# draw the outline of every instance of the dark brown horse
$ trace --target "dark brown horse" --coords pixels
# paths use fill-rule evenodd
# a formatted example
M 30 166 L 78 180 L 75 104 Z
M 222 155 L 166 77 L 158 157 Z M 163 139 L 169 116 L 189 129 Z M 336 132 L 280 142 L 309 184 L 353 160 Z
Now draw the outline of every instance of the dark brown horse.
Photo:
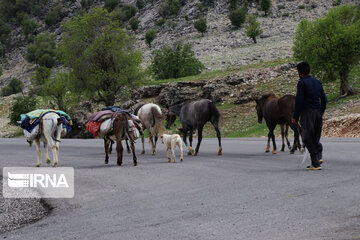
M 111 140 L 116 141 L 117 145 L 116 147 L 117 153 L 117 163 L 120 167 L 122 165 L 123 151 L 122 140 L 129 140 L 130 142 L 131 149 L 133 156 L 133 163 L 135 167 L 137 164 L 137 158 L 135 152 L 135 148 L 134 141 L 135 137 L 133 131 L 129 131 L 129 125 L 128 120 L 131 120 L 131 118 L 128 114 L 119 112 L 114 114 L 113 131 L 109 132 L 104 138 L 105 142 L 105 164 L 108 164 L 109 156 L 109 146 L 111 142 Z
M 175 103 L 169 107 L 165 117 L 167 121 L 166 128 L 169 129 L 174 122 L 177 116 L 180 116 L 180 121 L 182 125 L 183 138 L 183 142 L 187 145 L 186 137 L 189 131 L 189 141 L 190 145 L 188 154 L 198 155 L 199 149 L 202 139 L 202 133 L 204 125 L 209 121 L 213 125 L 216 132 L 219 144 L 218 155 L 222 155 L 221 139 L 221 135 L 219 129 L 218 122 L 219 124 L 220 113 L 216 107 L 215 103 L 210 100 L 206 99 L 202 99 L 197 101 L 186 100 Z M 192 146 L 192 137 L 194 128 L 198 130 L 198 140 L 196 148 L 194 153 Z
M 270 151 L 270 139 L 272 139 L 273 145 L 273 149 L 272 153 L 276 153 L 277 149 L 275 139 L 274 130 L 277 124 L 281 124 L 282 137 L 283 135 L 287 136 L 285 131 L 288 124 L 294 132 L 294 143 L 290 153 L 294 153 L 297 148 L 301 149 L 300 148 L 299 133 L 299 126 L 296 124 L 292 124 L 291 121 L 293 114 L 295 106 L 295 96 L 291 95 L 286 95 L 280 98 L 277 98 L 274 93 L 263 94 L 260 99 L 256 100 L 256 109 L 259 123 L 262 123 L 263 117 L 269 130 L 268 137 L 268 141 L 266 149 L 266 153 Z M 285 145 L 283 140 L 282 152 L 284 149 Z

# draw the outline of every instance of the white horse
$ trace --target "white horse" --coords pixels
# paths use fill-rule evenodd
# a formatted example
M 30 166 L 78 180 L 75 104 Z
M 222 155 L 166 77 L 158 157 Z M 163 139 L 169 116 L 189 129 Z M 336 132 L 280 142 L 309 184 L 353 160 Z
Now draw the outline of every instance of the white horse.
M 41 130 L 40 128 L 41 133 L 39 137 L 35 138 L 36 148 L 38 161 L 36 166 L 39 167 L 42 163 L 41 153 L 40 146 L 40 142 L 44 142 L 44 148 L 46 163 L 50 164 L 51 162 L 48 151 L 48 145 L 52 148 L 53 162 L 53 167 L 57 167 L 58 163 L 59 144 L 61 135 L 63 130 L 62 122 L 58 121 L 59 115 L 51 112 L 46 114 L 41 120 Z
M 140 108 L 137 112 L 133 113 L 138 116 L 142 122 L 143 128 L 148 130 L 149 134 L 149 139 L 151 143 L 152 147 L 152 155 L 156 154 L 156 143 L 158 139 L 158 135 L 161 127 L 162 113 L 161 108 L 157 105 L 152 103 L 148 103 L 140 107 Z M 142 141 L 143 150 L 142 154 L 143 153 L 145 152 L 144 147 L 144 141 Z

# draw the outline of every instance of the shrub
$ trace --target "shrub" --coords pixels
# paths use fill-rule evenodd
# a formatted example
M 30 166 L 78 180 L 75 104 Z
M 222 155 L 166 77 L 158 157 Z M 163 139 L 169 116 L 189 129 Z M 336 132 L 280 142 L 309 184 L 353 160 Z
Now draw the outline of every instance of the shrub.
M 238 0 L 230 0 L 229 5 L 229 10 L 231 11 L 237 9 L 238 5 Z
M 151 29 L 147 31 L 145 35 L 145 40 L 146 42 L 149 46 L 151 49 L 151 45 L 152 41 L 156 38 L 156 31 L 152 29 Z
M 53 7 L 48 13 L 45 18 L 45 22 L 47 26 L 48 27 L 49 27 L 57 23 L 65 16 L 66 16 L 66 12 L 64 10 L 61 6 L 62 5 L 58 5 L 54 7 Z
M 180 1 L 178 0 L 165 0 L 160 7 L 158 12 L 161 16 L 166 18 L 166 17 L 170 16 L 175 15 L 178 13 L 182 6 Z
M 51 67 L 54 66 L 55 62 L 55 57 L 56 51 L 54 36 L 48 33 L 43 33 L 38 35 L 37 35 L 35 39 L 33 44 L 28 45 L 27 49 L 26 47 L 26 52 L 25 57 L 27 61 L 38 64 L 41 66 Z
M 305 9 L 305 5 L 299 5 L 299 9 Z
M 260 23 L 256 21 L 256 16 L 252 15 L 249 15 L 247 19 L 248 25 L 246 28 L 246 35 L 252 39 L 253 39 L 254 43 L 257 43 L 256 38 L 258 36 L 263 32 L 261 28 L 260 27 Z
M 168 47 L 162 47 L 161 49 L 153 51 L 153 60 L 151 65 L 151 69 L 156 78 L 156 79 L 160 79 L 177 78 L 199 74 L 204 69 L 204 65 L 194 56 L 194 53 L 191 49 L 190 44 L 185 44 L 184 47 L 181 43 L 177 43 L 174 48 Z
M 82 8 L 87 9 L 89 9 L 93 3 L 93 0 L 81 0 L 81 4 Z
M 51 75 L 51 69 L 44 66 L 41 66 L 37 68 L 35 72 L 31 77 L 31 84 L 36 88 L 39 86 L 43 85 L 47 79 L 49 79 Z
M 25 35 L 27 35 L 32 34 L 34 30 L 35 30 L 37 26 L 36 22 L 30 19 L 28 15 L 25 15 L 22 20 L 21 25 L 23 29 Z
M 118 5 L 119 4 L 119 0 L 105 0 L 104 7 L 106 9 L 110 12 L 114 10 Z
M 271 6 L 271 0 L 261 0 L 260 5 L 260 9 L 265 12 L 265 16 L 267 15 L 269 10 L 270 10 Z
M 200 18 L 200 19 L 194 22 L 194 25 L 195 29 L 198 29 L 196 30 L 203 34 L 205 31 L 206 33 L 207 28 L 207 24 L 206 19 L 202 18 Z
M 22 92 L 24 85 L 22 81 L 16 78 L 12 78 L 9 83 L 6 87 L 2 88 L 1 95 L 4 96 L 8 96 L 17 93 Z
M 138 9 L 142 9 L 145 5 L 145 4 L 144 0 L 137 0 L 136 2 L 136 6 Z
M 6 51 L 6 47 L 4 46 L 0 46 L 0 58 L 4 58 L 5 56 Z
M 240 28 L 245 21 L 246 20 L 246 16 L 247 12 L 246 8 L 242 7 L 244 8 L 239 8 L 235 10 L 231 11 L 229 17 L 232 24 L 234 26 L 238 28 Z
M 138 18 L 136 17 L 132 17 L 129 22 L 130 23 L 130 27 L 133 31 L 137 30 L 140 22 Z
M 22 97 L 16 98 L 14 103 L 12 107 L 11 108 L 9 117 L 10 119 L 10 124 L 14 125 L 18 125 L 19 124 L 16 122 L 21 120 L 20 115 L 34 110 L 35 109 L 36 109 L 37 102 L 36 98 L 28 96 L 24 97 Z
M 287 13 L 283 13 L 282 16 L 283 17 L 288 17 L 290 15 L 287 11 Z
M 155 24 L 160 27 L 166 22 L 166 19 L 165 18 L 161 18 L 157 20 Z
M 313 9 L 317 7 L 317 4 L 313 2 L 312 2 L 310 6 L 312 10 Z
M 281 4 L 277 6 L 279 10 L 284 9 L 285 9 L 285 6 L 282 4 Z
M 2 75 L 3 71 L 3 69 L 1 65 L 0 66 L 0 77 Z
M 124 14 L 124 16 L 122 20 L 123 21 L 127 21 L 131 18 L 134 17 L 137 11 L 135 7 L 131 5 L 123 5 L 125 6 L 121 6 L 123 7 L 121 8 Z
M 2 43 L 6 43 L 9 37 L 9 35 L 11 31 L 10 27 L 3 21 L 0 18 L 0 42 Z
M 169 28 L 173 28 L 177 25 L 174 21 L 170 20 L 169 19 L 166 23 L 166 24 Z

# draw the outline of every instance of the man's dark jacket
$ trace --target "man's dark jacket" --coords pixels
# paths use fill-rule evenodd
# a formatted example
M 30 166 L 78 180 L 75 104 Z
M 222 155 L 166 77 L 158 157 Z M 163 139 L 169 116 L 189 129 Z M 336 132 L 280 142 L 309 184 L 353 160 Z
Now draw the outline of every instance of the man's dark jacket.
M 323 89 L 322 83 L 317 79 L 309 75 L 302 78 L 298 81 L 296 99 L 295 110 L 293 115 L 294 119 L 298 120 L 302 110 L 305 109 L 321 109 L 322 113 L 324 113 L 326 108 L 327 98 L 325 93 Z

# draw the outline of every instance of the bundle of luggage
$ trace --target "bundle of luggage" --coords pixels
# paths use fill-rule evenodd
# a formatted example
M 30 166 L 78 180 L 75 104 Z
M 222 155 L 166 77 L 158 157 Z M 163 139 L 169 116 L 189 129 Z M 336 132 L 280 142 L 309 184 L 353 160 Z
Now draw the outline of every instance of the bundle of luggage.
M 23 114 L 19 115 L 21 116 L 20 127 L 24 129 L 24 134 L 26 138 L 27 141 L 31 144 L 32 141 L 41 134 L 41 131 L 40 124 L 44 116 L 49 113 L 54 113 L 58 114 L 61 121 L 63 125 L 63 129 L 61 135 L 62 136 L 71 131 L 71 127 L 72 123 L 71 118 L 68 114 L 63 111 L 59 110 L 47 109 L 39 109 Z
M 127 114 L 131 117 L 131 120 L 128 120 L 129 131 L 134 131 L 135 139 L 139 138 L 141 131 L 142 133 L 142 128 L 140 119 L 135 115 L 131 114 L 126 110 L 125 110 L 120 107 L 113 106 L 109 106 L 104 108 L 100 111 L 92 114 L 88 116 L 88 120 L 86 130 L 92 133 L 94 137 L 98 136 L 103 137 L 113 130 L 114 113 L 120 112 Z

